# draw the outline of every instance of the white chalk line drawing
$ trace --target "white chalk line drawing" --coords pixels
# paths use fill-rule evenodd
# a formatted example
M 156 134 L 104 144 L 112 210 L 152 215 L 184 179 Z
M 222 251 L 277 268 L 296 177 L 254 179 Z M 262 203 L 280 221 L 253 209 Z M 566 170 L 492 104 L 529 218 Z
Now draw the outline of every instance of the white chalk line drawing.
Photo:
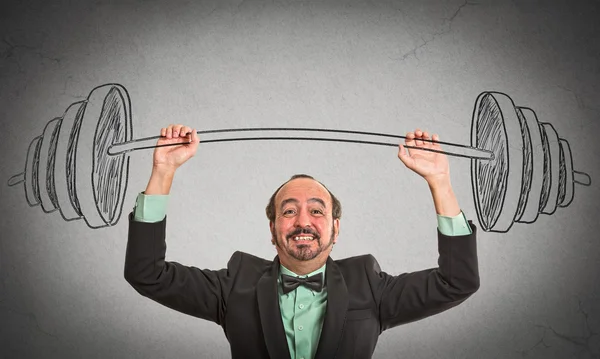
M 50 213 L 58 210 L 65 221 L 83 219 L 90 228 L 96 229 L 116 225 L 121 215 L 129 174 L 129 154 L 134 151 L 156 148 L 157 136 L 134 139 L 131 116 L 131 102 L 127 90 L 120 84 L 106 84 L 94 88 L 85 100 L 71 104 L 62 116 L 48 122 L 42 135 L 35 137 L 29 145 L 24 171 L 8 179 L 8 187 L 23 183 L 26 199 L 30 206 L 40 205 L 45 213 Z M 575 184 L 591 186 L 591 179 L 588 174 L 574 170 L 572 154 L 568 142 L 560 138 L 551 124 L 539 122 L 533 110 L 515 105 L 508 95 L 499 92 L 485 91 L 478 96 L 473 113 L 471 133 L 471 146 L 439 141 L 445 148 L 441 151 L 405 146 L 410 149 L 425 150 L 471 159 L 471 176 L 473 196 L 480 226 L 484 231 L 506 233 L 514 223 L 534 223 L 540 214 L 552 215 L 558 207 L 566 207 L 573 201 Z M 241 141 L 325 141 L 397 147 L 402 136 L 372 132 L 313 128 L 241 128 L 198 131 L 202 144 Z

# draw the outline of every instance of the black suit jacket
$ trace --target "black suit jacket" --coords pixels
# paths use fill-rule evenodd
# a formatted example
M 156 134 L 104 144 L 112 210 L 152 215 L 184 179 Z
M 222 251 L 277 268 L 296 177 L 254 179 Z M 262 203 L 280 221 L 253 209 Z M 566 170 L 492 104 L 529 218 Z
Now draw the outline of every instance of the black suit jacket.
M 267 260 L 239 251 L 232 255 L 226 267 L 220 270 L 208 270 L 165 261 L 166 245 L 165 239 L 166 219 L 157 223 L 136 222 L 130 213 L 128 241 L 124 269 L 125 279 L 142 295 L 175 310 L 220 324 L 230 344 L 232 358 L 239 359 L 257 358 L 290 359 L 280 312 L 277 287 L 279 259 Z M 448 237 L 438 232 L 439 267 L 395 276 L 383 272 L 372 254 L 337 260 L 328 257 L 325 276 L 328 298 L 322 332 L 315 359 L 352 358 L 371 358 L 379 336 L 384 330 L 440 313 L 461 303 L 479 288 L 479 279 L 476 243 L 476 227 L 469 221 L 473 234 L 464 236 Z

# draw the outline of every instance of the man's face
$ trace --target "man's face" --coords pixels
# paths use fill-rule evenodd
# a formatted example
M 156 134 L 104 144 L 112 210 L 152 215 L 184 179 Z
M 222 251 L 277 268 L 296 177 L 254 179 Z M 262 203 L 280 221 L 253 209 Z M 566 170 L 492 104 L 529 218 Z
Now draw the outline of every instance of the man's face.
M 332 215 L 332 204 L 331 197 L 326 189 L 316 181 L 308 178 L 299 178 L 288 182 L 280 190 L 276 196 L 275 201 L 276 213 L 275 222 L 270 224 L 272 236 L 276 246 L 279 257 L 286 262 L 297 261 L 321 260 L 325 261 L 331 250 L 332 245 L 337 241 L 339 230 L 339 219 L 333 220 Z

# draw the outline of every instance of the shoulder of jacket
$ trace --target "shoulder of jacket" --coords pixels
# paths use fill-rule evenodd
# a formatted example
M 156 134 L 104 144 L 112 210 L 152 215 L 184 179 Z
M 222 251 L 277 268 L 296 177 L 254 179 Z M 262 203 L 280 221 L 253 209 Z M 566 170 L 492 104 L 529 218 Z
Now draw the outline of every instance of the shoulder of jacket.
M 366 254 L 362 255 L 354 256 L 336 260 L 333 262 L 341 268 L 361 268 L 359 267 L 368 268 L 373 268 L 376 272 L 380 272 L 381 270 L 377 261 L 375 257 L 371 254 Z
M 371 254 L 363 254 L 365 255 L 360 255 L 338 259 L 333 260 L 337 265 L 344 264 L 342 265 L 355 264 L 361 262 L 367 262 L 376 261 L 375 257 Z
M 246 252 L 240 251 L 235 251 L 231 256 L 230 261 L 242 262 L 253 265 L 257 266 L 266 265 L 270 265 L 274 262 L 272 260 L 268 260 Z

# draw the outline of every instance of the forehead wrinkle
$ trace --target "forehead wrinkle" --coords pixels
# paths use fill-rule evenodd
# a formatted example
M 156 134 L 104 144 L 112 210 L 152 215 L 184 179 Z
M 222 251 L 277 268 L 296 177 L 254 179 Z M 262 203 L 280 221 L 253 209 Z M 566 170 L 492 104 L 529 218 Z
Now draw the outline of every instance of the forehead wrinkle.
M 311 202 L 316 202 L 320 204 L 324 207 L 327 208 L 326 204 L 325 203 L 322 199 L 314 197 L 308 200 L 309 204 Z
M 284 209 L 282 208 L 289 203 L 299 204 L 301 202 L 295 198 L 288 198 L 284 200 L 283 200 L 280 206 L 280 209 Z M 327 208 L 327 207 L 325 203 L 321 198 L 313 197 L 307 200 L 308 203 L 316 202 L 323 206 L 323 207 Z

